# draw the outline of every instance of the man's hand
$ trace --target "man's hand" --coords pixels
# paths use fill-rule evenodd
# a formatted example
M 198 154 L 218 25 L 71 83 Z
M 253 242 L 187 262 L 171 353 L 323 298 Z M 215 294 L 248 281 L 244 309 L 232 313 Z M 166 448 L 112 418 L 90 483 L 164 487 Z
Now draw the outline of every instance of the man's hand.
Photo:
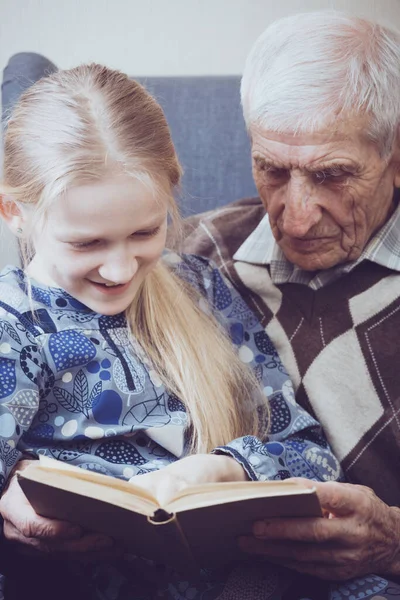
M 358 576 L 374 573 L 392 575 L 400 575 L 400 509 L 396 507 L 389 507 L 380 500 L 370 488 L 357 485 L 332 482 L 322 483 L 301 479 L 296 480 L 310 487 L 316 487 L 325 518 L 273 519 L 255 523 L 253 529 L 254 537 L 242 537 L 239 541 L 240 548 L 249 553 L 263 555 L 273 562 L 279 563 L 295 570 L 328 580 L 345 580 Z
M 131 478 L 130 482 L 151 492 L 158 500 L 160 504 L 166 504 L 175 496 L 189 485 L 204 484 L 204 483 L 230 481 L 246 481 L 248 478 L 244 470 L 236 460 L 228 456 L 223 455 L 201 454 L 197 454 L 181 459 L 157 471 L 142 475 L 138 475 Z
M 110 550 L 113 540 L 100 534 L 84 533 L 81 528 L 69 522 L 41 517 L 35 513 L 19 485 L 16 475 L 12 475 L 8 485 L 0 500 L 0 513 L 4 520 L 3 534 L 6 539 L 15 546 L 18 551 L 25 554 L 32 554 L 36 556 L 63 555 L 67 554 L 74 558 L 89 559 L 106 558 L 107 554 L 115 556 L 115 549 Z M 21 461 L 17 466 L 17 470 L 23 470 L 32 461 Z

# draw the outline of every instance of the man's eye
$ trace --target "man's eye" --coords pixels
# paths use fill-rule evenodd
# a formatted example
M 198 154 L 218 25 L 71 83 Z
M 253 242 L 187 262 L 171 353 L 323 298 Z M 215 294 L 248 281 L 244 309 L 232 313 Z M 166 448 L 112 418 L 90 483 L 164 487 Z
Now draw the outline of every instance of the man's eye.
M 262 175 L 263 176 L 265 185 L 273 187 L 280 186 L 284 184 L 289 180 L 290 176 L 290 171 L 286 169 L 274 168 L 267 168 Z
M 267 168 L 266 172 L 269 177 L 277 179 L 281 179 L 287 177 L 288 173 L 289 172 L 285 169 L 270 169 L 272 168 L 268 169 Z
M 260 175 L 264 180 L 266 184 L 271 184 L 271 185 L 283 183 L 290 177 L 290 173 L 288 169 L 276 167 L 268 164 L 261 160 L 255 160 L 255 166 Z
M 317 184 L 321 184 L 326 182 L 329 183 L 340 183 L 344 181 L 349 175 L 349 173 L 341 169 L 330 169 L 328 170 L 322 170 L 313 174 L 313 177 Z
M 254 158 L 254 164 L 256 169 L 269 177 L 278 179 L 287 177 L 288 173 L 287 169 L 276 167 L 268 163 L 264 159 L 258 158 Z

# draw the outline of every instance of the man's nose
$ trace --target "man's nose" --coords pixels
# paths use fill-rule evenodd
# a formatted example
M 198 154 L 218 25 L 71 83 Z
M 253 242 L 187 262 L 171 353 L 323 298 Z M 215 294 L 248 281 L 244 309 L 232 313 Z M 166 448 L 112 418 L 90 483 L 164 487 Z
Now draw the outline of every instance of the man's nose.
M 291 237 L 301 238 L 306 236 L 309 231 L 319 222 L 322 216 L 322 210 L 319 204 L 318 199 L 317 191 L 312 183 L 302 178 L 291 177 L 288 183 L 284 203 L 284 208 L 281 219 L 281 228 L 282 232 Z
M 138 261 L 136 256 L 132 255 L 132 249 L 119 248 L 108 253 L 108 255 L 99 269 L 99 273 L 103 279 L 113 283 L 123 284 L 129 282 L 133 277 L 138 269 Z

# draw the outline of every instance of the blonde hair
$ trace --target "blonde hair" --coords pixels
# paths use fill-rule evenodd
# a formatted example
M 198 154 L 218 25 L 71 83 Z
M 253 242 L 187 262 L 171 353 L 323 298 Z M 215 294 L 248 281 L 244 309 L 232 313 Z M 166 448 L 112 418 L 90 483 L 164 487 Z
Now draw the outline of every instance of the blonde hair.
M 39 81 L 24 93 L 11 115 L 5 137 L 4 184 L 3 191 L 17 201 L 34 206 L 36 218 L 43 218 L 49 205 L 70 187 L 102 179 L 108 170 L 117 170 L 146 182 L 167 198 L 169 215 L 175 227 L 179 227 L 180 217 L 173 195 L 174 188 L 180 183 L 181 170 L 162 109 L 143 87 L 122 73 L 94 64 L 56 73 Z M 146 277 L 132 304 L 126 311 L 129 328 L 168 389 L 183 401 L 187 409 L 191 433 L 191 451 L 205 452 L 245 434 L 265 434 L 266 401 L 251 370 L 242 364 L 230 341 L 216 321 L 199 309 L 199 296 L 164 264 L 161 260 Z

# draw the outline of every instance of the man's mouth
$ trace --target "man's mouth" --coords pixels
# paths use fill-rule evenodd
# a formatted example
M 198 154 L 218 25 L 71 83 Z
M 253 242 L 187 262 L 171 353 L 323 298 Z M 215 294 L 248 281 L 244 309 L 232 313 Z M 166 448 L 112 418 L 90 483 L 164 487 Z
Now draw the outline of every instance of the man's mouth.
M 308 251 L 312 251 L 317 248 L 321 247 L 327 243 L 332 242 L 332 238 L 327 236 L 325 237 L 300 238 L 286 238 L 286 244 L 294 249 L 299 250 Z

